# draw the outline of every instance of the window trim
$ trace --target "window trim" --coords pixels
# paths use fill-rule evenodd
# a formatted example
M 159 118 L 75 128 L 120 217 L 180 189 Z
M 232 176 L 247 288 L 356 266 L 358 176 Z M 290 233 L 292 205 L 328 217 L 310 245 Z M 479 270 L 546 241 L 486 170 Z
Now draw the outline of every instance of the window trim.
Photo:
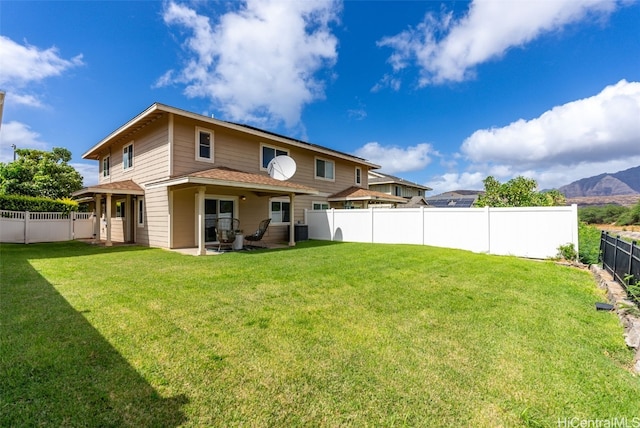
M 290 156 L 290 151 L 291 150 L 280 147 L 268 144 L 262 143 L 260 143 L 260 151 L 259 155 L 260 159 L 260 170 L 263 171 L 267 171 L 267 167 L 262 165 L 264 165 L 264 161 L 263 152 L 265 147 L 269 148 L 274 150 L 274 157 L 280 156 L 276 153 L 279 151 L 284 152 L 286 156 Z
M 210 163 L 214 163 L 215 134 L 213 130 L 203 127 L 197 126 L 195 128 L 195 157 L 196 161 L 206 162 Z M 210 157 L 208 158 L 200 156 L 200 133 L 205 133 L 209 134 L 210 142 Z
M 272 225 L 289 225 L 291 224 L 291 219 L 289 219 L 290 221 L 281 221 L 279 222 L 274 220 L 274 218 L 272 208 L 272 203 L 275 202 L 282 203 L 280 204 L 285 203 L 289 204 L 289 210 L 291 205 L 290 204 L 291 202 L 289 198 L 284 197 L 275 197 L 269 199 L 269 216 L 272 220 Z M 280 212 L 283 213 L 282 206 Z M 281 216 L 284 217 L 284 215 Z
M 325 158 L 315 156 L 314 161 L 314 179 L 319 180 L 335 182 L 336 170 L 336 166 L 335 161 Z M 318 176 L 318 170 L 317 165 L 319 160 L 324 162 L 327 163 L 331 163 L 333 166 L 332 171 L 333 169 L 333 177 L 329 178 L 323 177 Z
M 133 140 L 123 146 L 122 153 L 122 159 L 123 171 L 129 171 L 133 169 L 135 164 L 134 159 L 135 155 L 134 144 Z M 127 166 L 128 161 L 127 163 L 126 161 L 129 157 L 129 152 L 130 154 L 130 165 Z M 127 153 L 126 158 L 125 155 L 125 151 L 127 148 L 131 148 L 130 149 Z
M 110 176 L 110 155 L 107 155 L 102 158 L 102 178 L 109 178 Z M 105 162 L 106 160 L 107 167 L 105 170 Z
M 328 201 L 312 201 L 312 210 L 326 210 L 330 209 L 330 205 Z M 328 207 L 326 208 L 320 208 L 318 209 L 314 208 L 314 205 L 325 205 Z
M 356 165 L 354 173 L 355 175 L 355 184 L 359 186 L 363 185 L 362 184 L 362 168 L 357 166 Z
M 126 201 L 125 199 L 115 200 L 115 214 L 114 218 L 119 219 L 125 219 L 126 217 Z
M 144 219 L 145 215 L 144 208 L 144 197 L 138 197 L 137 200 L 136 221 L 137 227 L 141 228 L 144 227 Z

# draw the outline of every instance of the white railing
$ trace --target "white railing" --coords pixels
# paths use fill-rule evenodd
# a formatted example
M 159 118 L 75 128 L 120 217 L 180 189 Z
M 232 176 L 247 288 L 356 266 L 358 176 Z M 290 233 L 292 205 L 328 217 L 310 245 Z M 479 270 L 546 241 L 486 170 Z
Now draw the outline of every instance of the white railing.
M 93 237 L 93 218 L 92 213 L 79 213 L 73 212 L 69 213 L 53 212 L 21 212 L 0 210 L 0 243 L 25 243 L 50 242 L 65 241 L 75 239 L 85 239 Z
M 578 251 L 578 226 L 577 205 L 556 207 L 486 208 L 421 208 L 409 209 L 305 210 L 305 222 L 309 228 L 309 239 L 380 243 L 398 243 L 435 246 L 468 250 L 475 252 L 543 259 L 556 256 L 559 246 L 572 243 Z

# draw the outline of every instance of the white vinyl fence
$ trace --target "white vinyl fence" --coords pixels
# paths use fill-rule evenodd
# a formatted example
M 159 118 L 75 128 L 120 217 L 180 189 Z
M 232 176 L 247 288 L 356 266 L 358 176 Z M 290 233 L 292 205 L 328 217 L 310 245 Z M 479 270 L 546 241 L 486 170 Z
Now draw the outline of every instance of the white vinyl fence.
M 391 209 L 373 208 L 357 210 L 305 210 L 305 222 L 308 226 L 309 239 L 357 242 L 415 244 L 460 249 L 498 255 L 512 255 L 522 257 L 542 259 L 557 256 L 559 246 L 572 243 L 578 251 L 578 226 L 577 206 L 503 208 L 435 208 Z
M 93 218 L 92 213 L 30 212 L 21 212 L 0 210 L 0 243 L 26 243 L 67 241 L 74 239 L 84 239 L 93 237 Z

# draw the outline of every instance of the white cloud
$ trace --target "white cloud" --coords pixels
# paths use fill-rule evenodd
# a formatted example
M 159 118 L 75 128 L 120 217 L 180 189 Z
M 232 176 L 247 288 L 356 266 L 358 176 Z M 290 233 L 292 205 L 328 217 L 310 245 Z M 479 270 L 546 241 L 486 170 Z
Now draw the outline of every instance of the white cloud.
M 7 123 L 3 123 L 0 129 L 0 162 L 9 162 L 13 160 L 13 144 L 19 149 L 25 149 L 25 148 L 41 150 L 48 150 L 48 144 L 41 140 L 41 136 L 27 125 L 16 121 L 12 121 Z
M 623 80 L 616 84 L 607 87 L 595 96 L 558 106 L 544 113 L 540 117 L 530 120 L 521 119 L 504 127 L 478 130 L 464 141 L 461 150 L 472 162 L 490 162 L 496 164 L 518 165 L 522 168 L 527 167 L 536 168 L 558 165 L 570 166 L 583 163 L 612 161 L 640 155 L 640 82 L 628 82 Z
M 487 175 L 481 172 L 469 172 L 457 173 L 453 172 L 433 177 L 430 181 L 424 184 L 434 189 L 430 193 L 430 195 L 437 195 L 448 191 L 461 190 L 481 190 L 484 188 L 482 181 Z
M 282 121 L 290 128 L 299 125 L 303 105 L 324 97 L 324 84 L 316 75 L 334 65 L 337 59 L 337 38 L 331 33 L 330 24 L 337 21 L 342 5 L 336 1 L 311 1 L 247 0 L 234 12 L 229 12 L 221 16 L 215 25 L 205 16 L 186 6 L 171 2 L 165 7 L 164 18 L 166 25 L 175 25 L 185 28 L 191 33 L 184 45 L 191 58 L 181 71 L 167 71 L 156 83 L 161 86 L 173 83 L 186 84 L 186 96 L 209 98 L 227 119 L 261 123 Z
M 404 148 L 396 146 L 383 146 L 376 142 L 370 142 L 355 151 L 355 155 L 366 159 L 381 166 L 381 171 L 391 174 L 400 172 L 415 171 L 426 167 L 431 161 L 430 155 L 437 155 L 430 144 L 422 143 L 412 146 Z
M 42 107 L 41 101 L 34 94 L 21 94 L 22 88 L 50 77 L 59 76 L 69 69 L 83 64 L 82 55 L 78 55 L 70 59 L 65 59 L 60 56 L 57 47 L 52 47 L 43 50 L 27 44 L 22 45 L 4 36 L 0 36 L 0 56 L 2 60 L 2 67 L 0 67 L 0 84 L 7 92 L 8 101 L 33 107 Z
M 77 162 L 68 164 L 78 171 L 83 178 L 83 186 L 86 187 L 98 184 L 99 180 L 98 171 L 98 163 L 84 163 Z
M 606 16 L 614 11 L 623 0 L 564 0 L 542 1 L 514 1 L 474 0 L 470 5 L 468 13 L 459 19 L 454 19 L 453 13 L 445 13 L 440 18 L 429 12 L 417 27 L 408 29 L 394 36 L 384 38 L 378 41 L 378 45 L 394 49 L 388 61 L 396 73 L 414 63 L 420 68 L 420 86 L 463 81 L 474 76 L 474 67 L 487 61 L 503 56 L 509 48 L 523 46 L 545 33 L 559 30 L 569 24 L 580 21 L 591 15 Z

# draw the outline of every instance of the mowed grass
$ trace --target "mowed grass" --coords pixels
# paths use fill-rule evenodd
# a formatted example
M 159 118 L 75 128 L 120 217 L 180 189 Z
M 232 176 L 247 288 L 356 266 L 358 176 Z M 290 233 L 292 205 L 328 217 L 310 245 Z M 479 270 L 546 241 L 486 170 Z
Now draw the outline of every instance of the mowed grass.
M 640 417 L 640 378 L 631 373 L 633 353 L 626 348 L 616 314 L 595 311 L 594 303 L 605 299 L 588 272 L 544 262 L 409 245 L 379 245 L 309 241 L 291 249 L 232 253 L 207 257 L 192 257 L 162 250 L 137 247 L 98 248 L 79 243 L 1 245 L 0 336 L 0 426 L 468 426 L 558 426 L 558 421 Z

